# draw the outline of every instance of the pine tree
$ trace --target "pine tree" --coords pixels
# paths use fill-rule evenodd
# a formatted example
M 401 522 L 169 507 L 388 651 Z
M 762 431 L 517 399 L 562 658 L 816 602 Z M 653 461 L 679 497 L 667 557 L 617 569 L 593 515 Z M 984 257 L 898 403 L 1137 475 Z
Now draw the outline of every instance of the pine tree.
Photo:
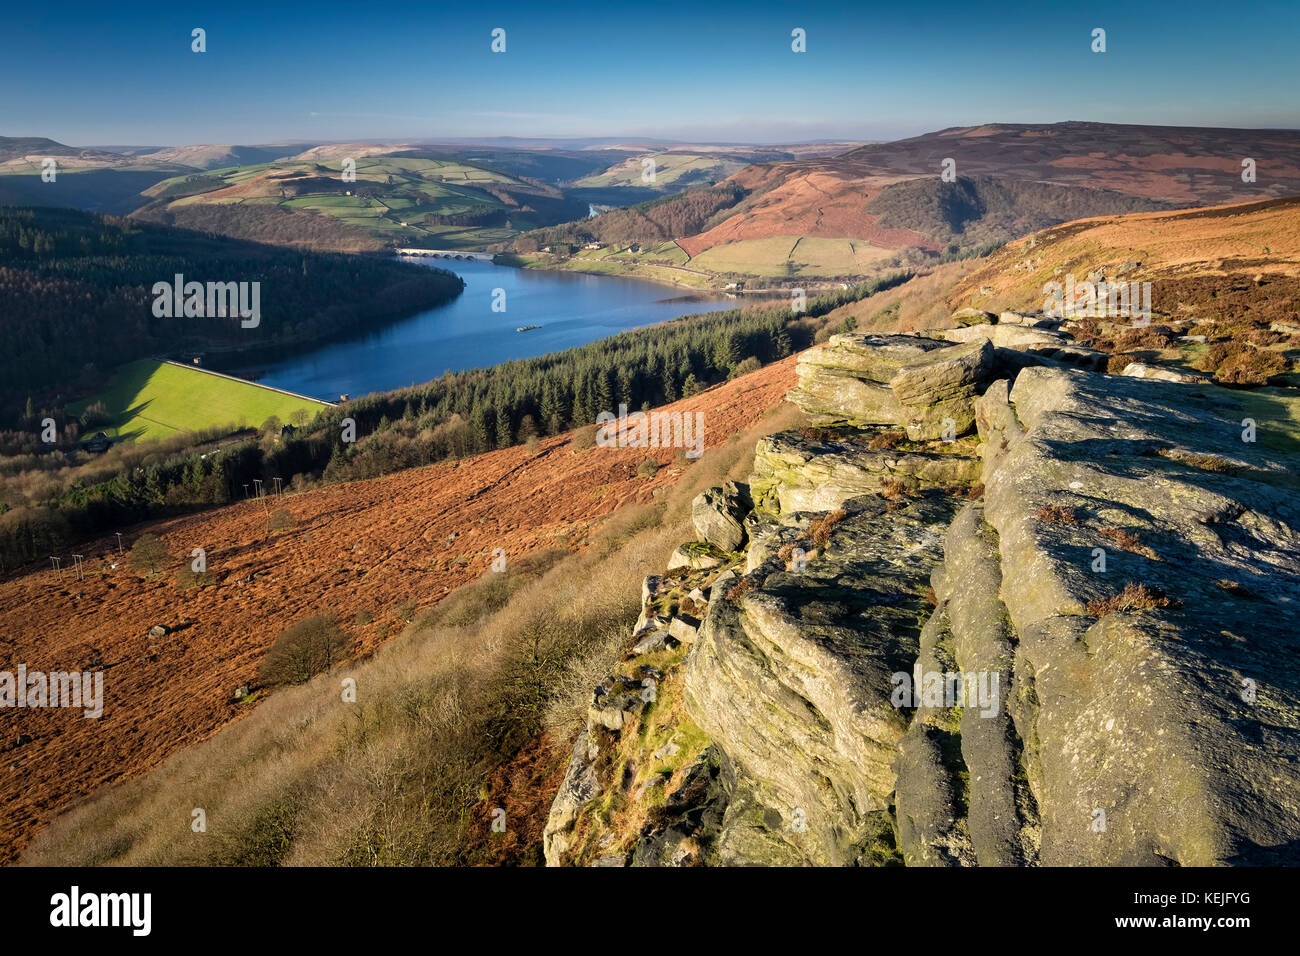
M 512 426 L 510 414 L 504 409 L 499 409 L 497 416 L 496 441 L 496 447 L 501 448 L 505 448 L 511 446 L 513 442 Z

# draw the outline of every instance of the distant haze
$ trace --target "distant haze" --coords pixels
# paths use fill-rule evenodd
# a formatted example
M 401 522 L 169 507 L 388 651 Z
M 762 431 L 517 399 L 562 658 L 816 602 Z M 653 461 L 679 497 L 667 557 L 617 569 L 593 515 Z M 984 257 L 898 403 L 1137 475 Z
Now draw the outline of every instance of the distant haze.
M 1096 3 L 1080 9 L 939 2 L 917 5 L 714 3 L 702 5 L 573 4 L 409 5 L 373 11 L 327 0 L 309 7 L 231 2 L 203 9 L 147 2 L 123 6 L 24 4 L 8 14 L 0 45 L 0 86 L 22 94 L 4 97 L 0 131 L 10 135 L 45 136 L 70 144 L 137 143 L 161 146 L 373 140 L 431 142 L 461 137 L 646 138 L 727 143 L 794 143 L 818 140 L 889 140 L 943 127 L 990 122 L 1051 122 L 1068 119 L 1145 124 L 1296 128 L 1300 74 L 1293 46 L 1300 29 L 1300 4 Z M 191 52 L 192 29 L 206 30 L 206 53 Z M 1106 30 L 1106 53 L 1091 51 L 1095 28 Z M 790 49 L 795 28 L 806 32 L 806 53 Z M 490 50 L 495 28 L 505 29 L 505 53 Z

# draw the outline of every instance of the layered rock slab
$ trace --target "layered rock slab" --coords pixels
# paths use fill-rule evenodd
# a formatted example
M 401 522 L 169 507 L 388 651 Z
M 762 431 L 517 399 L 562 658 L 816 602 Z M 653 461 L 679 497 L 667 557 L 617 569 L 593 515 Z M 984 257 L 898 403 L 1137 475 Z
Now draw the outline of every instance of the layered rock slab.
M 1000 593 L 1018 640 L 1014 667 L 1021 685 L 1013 707 L 1029 783 L 1042 816 L 1041 862 L 1048 864 L 1208 864 L 1295 858 L 1300 819 L 1300 514 L 1294 498 L 1294 458 L 1243 439 L 1242 408 L 1230 392 L 1084 373 L 1029 368 L 1018 376 L 1000 417 L 993 402 L 987 420 L 1015 418 L 998 460 L 986 459 L 986 519 L 998 536 L 1002 580 Z
M 869 448 L 871 433 L 847 438 L 826 440 L 810 438 L 798 432 L 784 432 L 761 439 L 756 447 L 754 469 L 750 482 L 756 498 L 767 508 L 783 513 L 837 510 L 848 498 L 879 493 L 888 487 L 943 487 L 977 482 L 981 472 L 979 459 L 973 456 L 974 446 L 954 443 L 946 452 Z
M 832 336 L 826 344 L 809 349 L 798 362 L 799 383 L 788 398 L 820 423 L 841 422 L 859 425 L 892 424 L 905 427 L 909 438 L 915 441 L 964 435 L 974 423 L 973 400 L 993 377 L 997 353 L 987 339 L 977 338 L 969 343 L 951 344 L 936 339 L 907 335 L 862 335 L 846 333 Z
M 686 664 L 686 703 L 692 718 L 730 758 L 744 787 L 769 811 L 768 837 L 808 863 L 844 864 L 879 855 L 882 823 L 891 813 L 896 747 L 907 727 L 907 715 L 891 702 L 892 675 L 910 669 L 918 651 L 920 630 L 928 609 L 922 584 L 941 558 L 943 535 L 957 503 L 938 492 L 893 508 L 877 497 L 849 501 L 819 554 L 801 571 L 787 570 L 777 556 L 726 590 L 716 588 L 694 649 Z M 733 850 L 733 862 L 765 863 Z M 725 825 L 721 844 L 730 845 Z

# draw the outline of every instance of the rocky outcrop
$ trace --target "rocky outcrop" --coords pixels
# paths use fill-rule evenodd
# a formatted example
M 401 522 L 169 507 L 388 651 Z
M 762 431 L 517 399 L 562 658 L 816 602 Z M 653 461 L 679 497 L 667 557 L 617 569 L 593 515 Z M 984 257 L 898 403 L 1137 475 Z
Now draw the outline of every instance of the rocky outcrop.
M 1300 862 L 1300 536 L 1294 398 L 1262 393 L 1248 403 L 1223 388 L 1072 369 L 1069 336 L 1003 316 L 929 337 L 845 335 L 805 354 L 793 399 L 820 424 L 768 437 L 757 446 L 748 497 L 729 504 L 727 488 L 710 493 L 708 510 L 742 529 L 744 552 L 719 550 L 716 568 L 681 566 L 646 585 L 640 643 L 600 690 L 547 828 L 547 862 L 640 864 L 1197 865 Z M 969 408 L 970 438 L 912 437 L 906 410 L 924 404 Z M 658 692 L 649 702 L 637 693 L 649 678 Z
M 798 363 L 799 382 L 788 398 L 818 422 L 859 425 L 890 424 L 903 426 L 913 441 L 965 435 L 973 423 L 973 399 L 993 377 L 995 352 L 985 339 L 946 347 L 939 341 L 916 336 L 892 335 L 860 335 L 848 333 L 833 336 L 826 344 L 806 351 Z
M 1042 817 L 1041 861 L 1048 864 L 1213 864 L 1293 852 L 1300 829 L 1300 700 L 1297 696 L 1297 627 L 1300 623 L 1300 514 L 1290 500 L 1296 460 L 1242 439 L 1242 410 L 1227 392 L 1198 393 L 1128 378 L 1028 369 L 1018 377 L 1009 397 L 1025 432 L 985 474 L 987 523 L 997 533 L 1006 616 L 1017 634 L 1015 721 L 1025 748 L 1024 765 Z
M 749 489 L 728 481 L 722 488 L 708 489 L 693 500 L 691 513 L 692 521 L 701 540 L 710 544 L 724 552 L 733 552 L 738 550 L 745 540 L 745 532 L 741 522 L 749 509 Z
M 854 496 L 880 493 L 887 488 L 912 489 L 974 483 L 979 477 L 980 467 L 974 443 L 941 441 L 917 443 L 902 441 L 893 448 L 870 449 L 871 440 L 880 436 L 875 432 L 849 432 L 832 439 L 811 438 L 798 432 L 787 432 L 761 439 L 756 448 L 751 487 L 762 506 L 781 514 L 834 510 Z
M 726 826 L 719 841 L 724 862 L 770 863 L 792 853 L 813 864 L 854 864 L 883 854 L 880 840 L 892 801 L 896 748 L 907 727 L 906 714 L 891 703 L 891 675 L 911 668 L 928 605 L 919 584 L 942 558 L 943 532 L 955 506 L 953 497 L 935 492 L 892 510 L 881 497 L 848 501 L 845 516 L 833 525 L 815 559 L 788 569 L 779 555 L 713 596 L 686 672 L 686 707 L 702 730 L 726 753 L 756 799 L 776 816 L 766 827 L 766 843 L 789 844 L 757 859 L 732 848 Z

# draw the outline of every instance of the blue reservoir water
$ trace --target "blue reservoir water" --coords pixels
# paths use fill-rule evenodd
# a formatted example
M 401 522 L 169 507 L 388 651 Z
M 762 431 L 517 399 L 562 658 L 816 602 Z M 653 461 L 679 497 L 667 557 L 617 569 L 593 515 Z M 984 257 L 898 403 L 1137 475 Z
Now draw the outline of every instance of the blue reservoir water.
M 331 344 L 292 357 L 223 369 L 229 373 L 332 402 L 345 393 L 352 397 L 428 382 L 448 370 L 458 371 L 570 348 L 626 330 L 693 313 L 734 308 L 740 303 L 722 296 L 689 292 L 656 283 L 618 277 L 520 269 L 483 262 L 415 259 L 423 265 L 448 269 L 463 277 L 467 287 L 456 300 L 355 339 Z M 505 311 L 493 311 L 494 290 L 504 290 Z M 532 325 L 541 327 L 521 332 L 515 329 Z

